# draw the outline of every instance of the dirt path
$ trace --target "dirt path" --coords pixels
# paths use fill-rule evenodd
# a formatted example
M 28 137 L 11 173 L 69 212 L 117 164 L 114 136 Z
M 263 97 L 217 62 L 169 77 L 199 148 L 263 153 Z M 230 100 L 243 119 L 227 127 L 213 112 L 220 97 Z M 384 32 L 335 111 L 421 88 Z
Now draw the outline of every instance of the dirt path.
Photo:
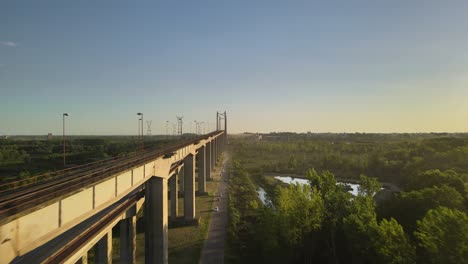
M 213 204 L 213 208 L 219 207 L 219 211 L 213 211 L 208 230 L 208 235 L 202 250 L 200 262 L 202 264 L 220 264 L 224 263 L 224 254 L 226 235 L 226 230 L 228 218 L 227 211 L 227 191 L 228 185 L 227 181 L 228 175 L 228 171 L 226 167 L 227 157 L 223 164 L 223 168 L 221 171 L 220 181 L 218 185 L 217 195 Z

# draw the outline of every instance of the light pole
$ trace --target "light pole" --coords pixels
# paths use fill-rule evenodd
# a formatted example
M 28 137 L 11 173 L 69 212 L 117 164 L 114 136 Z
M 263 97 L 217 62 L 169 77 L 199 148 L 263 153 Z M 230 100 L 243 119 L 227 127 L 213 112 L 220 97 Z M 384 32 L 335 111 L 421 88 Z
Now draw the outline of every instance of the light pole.
M 168 131 L 169 127 L 169 122 L 167 119 L 166 124 L 166 137 L 169 138 L 169 129 Z
M 65 132 L 65 116 L 69 116 L 68 113 L 63 113 L 63 165 L 65 168 L 66 164 L 66 149 Z
M 138 134 L 137 139 L 139 142 L 140 138 L 141 134 L 140 136 L 141 131 L 140 127 L 141 119 L 140 117 L 138 120 L 138 128 L 137 132 Z
M 140 118 L 139 121 L 141 120 L 141 144 L 142 144 L 141 147 L 143 151 L 144 147 L 144 142 L 143 127 L 144 121 L 143 117 L 143 113 L 140 112 L 136 114 L 139 116 L 141 116 L 141 119 Z M 140 125 L 139 126 L 140 128 Z M 139 132 L 140 134 L 140 131 Z

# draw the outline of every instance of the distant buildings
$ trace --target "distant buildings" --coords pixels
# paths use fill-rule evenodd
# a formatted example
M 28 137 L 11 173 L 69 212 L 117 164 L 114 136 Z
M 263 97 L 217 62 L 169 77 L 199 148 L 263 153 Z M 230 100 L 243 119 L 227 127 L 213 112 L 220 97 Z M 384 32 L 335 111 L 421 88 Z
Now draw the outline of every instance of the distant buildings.
M 47 140 L 51 140 L 53 136 L 53 134 L 52 133 L 48 133 L 47 138 Z

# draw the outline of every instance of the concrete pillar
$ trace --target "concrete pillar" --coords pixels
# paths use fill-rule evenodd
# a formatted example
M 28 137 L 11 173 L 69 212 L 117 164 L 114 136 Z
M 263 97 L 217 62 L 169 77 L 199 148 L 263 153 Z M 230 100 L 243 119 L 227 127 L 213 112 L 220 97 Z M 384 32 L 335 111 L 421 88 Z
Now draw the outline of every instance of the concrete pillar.
M 228 144 L 227 137 L 227 115 L 225 110 L 224 115 L 224 145 L 227 145 Z
M 217 138 L 217 155 L 218 163 L 219 165 L 219 161 L 222 150 L 222 136 L 221 136 Z
M 219 146 L 218 147 L 218 155 L 219 157 L 222 151 L 222 142 L 223 144 L 222 140 L 223 142 L 222 137 L 223 137 L 222 135 L 218 137 Z
M 184 198 L 184 219 L 188 221 L 195 219 L 195 156 L 191 154 L 184 159 Z
M 210 144 L 211 146 L 211 154 L 210 152 L 211 158 L 211 170 L 213 171 L 215 167 L 215 144 L 214 139 L 213 139 Z
M 178 181 L 178 173 L 176 173 L 169 179 L 170 199 L 170 217 L 171 221 L 175 221 L 178 215 Z
M 202 194 L 206 192 L 206 173 L 205 166 L 206 162 L 205 157 L 206 159 L 205 151 L 206 153 L 206 147 L 204 146 L 198 150 L 198 156 L 197 154 L 198 160 L 197 159 L 198 173 L 198 191 L 201 195 Z
M 145 209 L 144 213 L 145 231 L 145 263 L 150 264 L 163 264 L 168 263 L 168 194 L 168 180 L 165 178 L 153 177 L 147 181 L 145 191 Z
M 76 264 L 88 264 L 88 256 L 87 251 L 82 257 L 82 258 L 77 261 Z
M 207 180 L 212 180 L 211 175 L 211 171 L 212 167 L 211 162 L 211 143 L 207 143 L 206 145 L 205 152 L 206 156 L 205 161 L 206 161 L 205 168 L 205 175 Z
M 112 230 L 105 235 L 101 238 L 95 246 L 95 263 L 106 264 L 111 264 L 112 262 Z
M 217 146 L 218 148 L 218 141 L 216 137 L 213 142 L 214 144 L 214 166 L 216 166 L 218 162 L 217 159 L 218 151 Z
M 179 191 L 182 195 L 184 192 L 184 170 L 183 166 L 181 170 L 179 170 L 178 181 L 179 179 Z
M 221 139 L 219 136 L 217 139 L 217 162 L 218 160 L 217 164 L 219 164 L 219 160 L 221 152 L 221 143 L 222 145 Z
M 120 221 L 120 263 L 125 264 L 132 264 L 136 263 L 136 216 L 132 216 L 127 218 Z

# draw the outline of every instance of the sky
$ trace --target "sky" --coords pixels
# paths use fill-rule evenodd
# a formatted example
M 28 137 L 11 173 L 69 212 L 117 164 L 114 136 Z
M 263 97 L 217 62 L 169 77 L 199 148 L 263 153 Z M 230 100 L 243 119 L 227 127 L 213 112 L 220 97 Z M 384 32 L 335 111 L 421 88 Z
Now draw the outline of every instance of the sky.
M 184 116 L 184 131 L 194 131 L 194 120 L 203 121 L 213 128 L 217 111 L 227 111 L 229 133 L 287 131 L 300 132 L 468 132 L 468 1 L 397 0 L 339 1 L 262 0 L 141 1 L 96 1 L 2 0 L 0 4 L 0 135 L 62 134 L 62 113 L 67 112 L 67 133 L 76 135 L 137 134 L 137 112 L 144 112 L 144 120 L 152 120 L 152 134 L 166 134 L 166 121 L 176 123 L 176 115 Z

